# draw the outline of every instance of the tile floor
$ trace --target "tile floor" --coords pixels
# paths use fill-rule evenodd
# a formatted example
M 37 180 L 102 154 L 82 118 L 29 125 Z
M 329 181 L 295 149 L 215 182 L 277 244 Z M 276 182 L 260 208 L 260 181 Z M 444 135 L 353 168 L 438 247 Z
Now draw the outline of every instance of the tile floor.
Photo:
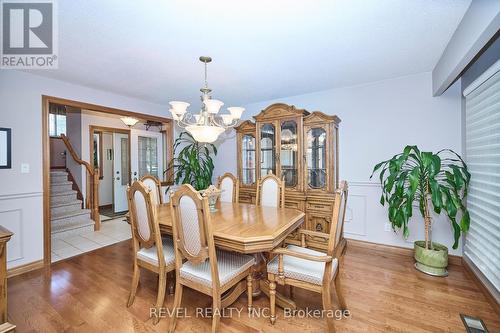
M 126 240 L 131 238 L 131 232 L 130 225 L 121 218 L 102 222 L 101 226 L 101 230 L 94 232 L 84 232 L 80 234 L 72 235 L 62 238 L 52 238 L 52 262 L 54 262 L 71 257 L 100 248 Z

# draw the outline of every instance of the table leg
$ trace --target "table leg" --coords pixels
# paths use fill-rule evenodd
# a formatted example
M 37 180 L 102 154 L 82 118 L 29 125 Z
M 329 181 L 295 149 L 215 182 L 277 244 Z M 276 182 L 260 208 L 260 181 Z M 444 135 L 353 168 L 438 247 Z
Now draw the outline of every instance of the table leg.
M 221 300 L 221 308 L 225 308 L 229 306 L 235 302 L 242 294 L 246 292 L 247 288 L 247 284 L 246 279 L 244 279 L 234 286 L 234 287 L 223 294 Z
M 264 256 L 263 253 L 257 253 L 253 255 L 256 261 L 256 262 L 252 268 L 252 288 L 253 292 L 252 293 L 253 297 L 257 297 L 261 295 L 260 283 L 258 282 L 260 281 L 264 278 L 265 280 L 266 261 Z

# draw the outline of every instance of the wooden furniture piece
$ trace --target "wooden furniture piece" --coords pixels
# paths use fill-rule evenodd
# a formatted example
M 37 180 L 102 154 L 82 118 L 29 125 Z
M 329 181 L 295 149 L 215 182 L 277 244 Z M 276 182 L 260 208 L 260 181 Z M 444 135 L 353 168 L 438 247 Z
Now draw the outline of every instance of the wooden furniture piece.
M 239 202 L 239 181 L 233 174 L 229 173 L 224 173 L 222 176 L 218 177 L 217 188 L 223 192 L 220 195 L 219 201 L 224 202 Z
M 158 205 L 163 203 L 163 195 L 161 185 L 162 187 L 160 180 L 155 177 L 151 175 L 145 175 L 139 179 L 151 192 L 152 196 L 152 202 L 154 205 Z
M 129 215 L 132 228 L 133 249 L 134 261 L 134 270 L 129 298 L 126 307 L 130 307 L 134 302 L 140 275 L 140 267 L 147 269 L 159 275 L 158 284 L 158 292 L 153 321 L 154 324 L 158 323 L 160 311 L 163 306 L 167 280 L 167 273 L 175 269 L 175 260 L 174 247 L 170 238 L 162 238 L 159 227 L 156 208 L 153 204 L 153 196 L 151 192 L 143 183 L 136 181 L 127 189 L 127 195 L 129 207 Z
M 0 226 L 0 324 L 7 323 L 8 318 L 7 305 L 7 243 L 12 237 L 13 233 L 8 230 L 2 226 Z M 10 327 L 9 325 L 3 325 L 6 327 Z
M 241 123 L 236 129 L 237 133 L 238 171 L 238 177 L 240 181 L 240 202 L 256 203 L 257 180 L 267 175 L 270 169 L 280 179 L 285 179 L 285 207 L 294 208 L 306 212 L 305 229 L 328 233 L 330 229 L 331 219 L 331 213 L 334 201 L 334 191 L 338 185 L 339 163 L 338 159 L 339 117 L 317 112 L 311 113 L 303 109 L 299 109 L 287 104 L 277 103 L 270 106 L 254 117 L 255 122 L 247 120 Z M 326 245 L 308 235 L 311 247 L 326 250 Z M 298 246 L 300 243 L 299 234 L 295 232 L 294 237 Z
M 268 174 L 259 180 L 257 187 L 256 202 L 257 205 L 273 207 L 281 208 L 285 207 L 285 189 L 284 185 L 285 181 L 282 181 L 269 170 Z
M 221 299 L 223 293 L 246 279 L 248 302 L 248 310 L 251 311 L 252 303 L 252 268 L 256 260 L 251 256 L 234 252 L 223 251 L 215 248 L 212 222 L 207 197 L 202 197 L 191 185 L 185 184 L 172 195 L 170 202 L 173 225 L 173 235 L 175 251 L 176 281 L 174 304 L 174 314 L 178 310 L 181 304 L 182 294 L 184 286 L 194 289 L 207 295 L 212 296 L 213 304 L 212 332 L 214 333 L 218 331 L 222 306 Z M 169 325 L 169 332 L 175 331 L 176 316 L 172 316 Z
M 263 253 L 267 253 L 281 244 L 287 236 L 304 223 L 305 214 L 297 209 L 289 208 L 280 209 L 273 207 L 259 206 L 243 203 L 230 203 L 220 202 L 216 212 L 210 213 L 211 220 L 216 221 L 213 226 L 213 232 L 214 242 L 217 247 L 225 250 L 248 254 L 252 254 L 257 261 L 253 269 L 253 295 L 258 296 L 261 291 L 268 295 L 268 284 L 265 278 L 265 262 Z M 158 219 L 161 232 L 172 235 L 172 221 L 170 205 L 163 204 L 158 207 Z M 222 300 L 222 307 L 230 306 L 245 290 L 245 286 L 241 283 L 225 296 Z M 277 293 L 276 297 L 278 306 L 295 309 L 296 305 L 293 301 L 282 295 Z
M 268 278 L 270 282 L 270 307 L 271 311 L 270 320 L 273 325 L 276 320 L 275 305 L 276 284 L 293 286 L 302 288 L 322 294 L 323 308 L 327 311 L 334 311 L 331 300 L 330 286 L 332 278 L 334 279 L 335 289 L 339 302 L 340 308 L 345 311 L 346 305 L 340 289 L 340 264 L 341 256 L 336 256 L 335 251 L 340 242 L 345 215 L 345 210 L 347 202 L 348 190 L 347 183 L 344 181 L 335 193 L 335 202 L 332 215 L 332 224 L 329 234 L 306 230 L 299 230 L 303 242 L 302 247 L 294 245 L 289 245 L 285 248 L 281 248 L 275 249 L 272 253 L 277 255 L 268 263 L 267 268 Z M 326 254 L 307 248 L 306 235 L 317 237 L 322 237 L 328 240 L 328 246 Z M 328 326 L 330 332 L 335 332 L 334 321 L 331 315 L 326 315 Z

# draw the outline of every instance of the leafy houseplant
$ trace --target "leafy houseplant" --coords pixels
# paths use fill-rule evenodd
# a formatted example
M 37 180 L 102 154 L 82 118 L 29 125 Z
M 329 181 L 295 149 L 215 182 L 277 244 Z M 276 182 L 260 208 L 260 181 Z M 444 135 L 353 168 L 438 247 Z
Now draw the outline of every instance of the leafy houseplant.
M 447 275 L 446 268 L 448 260 L 448 251 L 446 246 L 433 242 L 431 236 L 431 207 L 437 215 L 444 211 L 450 220 L 454 235 L 453 249 L 457 248 L 461 234 L 468 231 L 470 223 L 470 215 L 464 204 L 471 176 L 465 163 L 459 155 L 453 151 L 448 149 L 441 150 L 435 154 L 431 152 L 422 152 L 415 146 L 406 146 L 402 153 L 395 155 L 390 159 L 379 163 L 374 167 L 371 177 L 378 171 L 382 190 L 382 195 L 380 201 L 382 205 L 388 204 L 388 214 L 393 230 L 402 228 L 405 240 L 409 235 L 408 223 L 413 214 L 414 203 L 418 207 L 425 224 L 425 241 L 416 241 L 414 244 L 416 264 L 416 268 L 428 274 L 443 276 Z
M 217 155 L 217 150 L 214 144 L 201 144 L 195 140 L 191 134 L 187 132 L 182 132 L 174 143 L 174 157 L 169 163 L 168 169 L 166 171 L 173 170 L 174 184 L 189 184 L 199 191 L 207 189 L 212 183 L 214 164 L 211 155 Z

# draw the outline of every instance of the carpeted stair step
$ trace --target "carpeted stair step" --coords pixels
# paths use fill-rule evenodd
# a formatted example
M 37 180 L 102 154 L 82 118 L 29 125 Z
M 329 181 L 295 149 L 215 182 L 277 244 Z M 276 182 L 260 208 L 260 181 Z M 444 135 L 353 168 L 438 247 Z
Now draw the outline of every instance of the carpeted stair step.
M 51 197 L 50 198 L 51 202 L 51 206 L 55 204 L 64 203 L 66 203 L 72 201 L 77 200 L 77 191 L 72 190 L 70 191 L 55 193 L 51 193 Z
M 51 184 L 51 193 L 57 194 L 58 193 L 67 192 L 72 190 L 73 184 L 72 182 L 67 181 L 63 183 L 59 183 Z
M 77 234 L 81 234 L 81 233 L 94 231 L 94 226 L 95 222 L 88 217 L 82 216 L 73 220 L 69 222 L 63 223 L 56 222 L 52 221 L 51 230 L 52 237 L 57 238 L 62 238 Z
M 82 209 L 82 201 L 80 200 L 71 200 L 73 201 L 55 203 L 51 205 L 51 216 L 56 215 L 60 215 L 66 212 L 76 211 L 77 210 Z

